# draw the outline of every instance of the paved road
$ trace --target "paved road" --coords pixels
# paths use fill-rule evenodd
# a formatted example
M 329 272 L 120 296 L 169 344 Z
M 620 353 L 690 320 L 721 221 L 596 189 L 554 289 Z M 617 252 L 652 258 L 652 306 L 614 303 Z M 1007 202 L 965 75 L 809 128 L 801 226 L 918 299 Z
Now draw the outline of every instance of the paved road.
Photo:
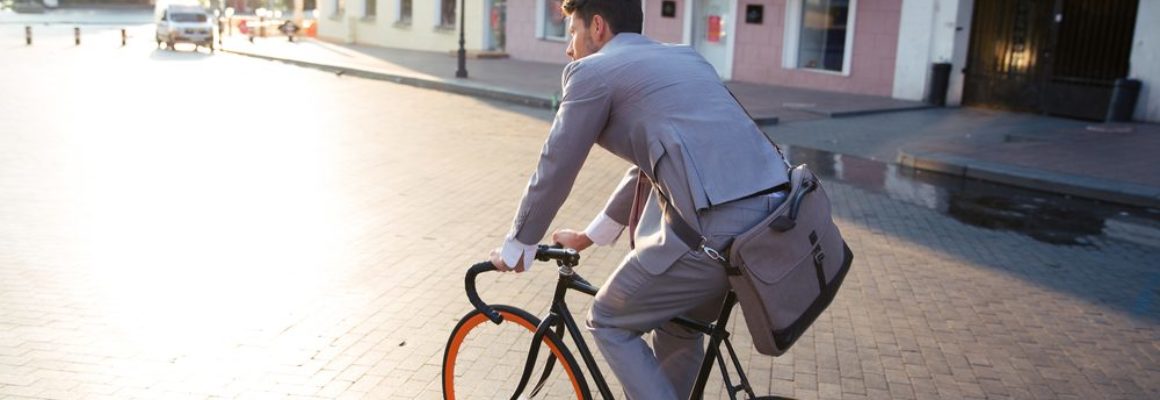
M 65 37 L 42 45 L 0 42 L 0 149 L 0 282 L 0 398 L 439 398 L 439 365 L 447 333 L 468 307 L 462 295 L 462 270 L 500 242 L 549 124 L 548 112 L 227 55 L 156 51 L 151 45 L 74 47 Z M 752 352 L 744 328 L 733 321 L 741 354 L 758 390 L 805 399 L 1052 398 L 1160 398 L 1160 274 L 1154 266 L 1160 250 L 1101 237 L 1073 246 L 1050 245 L 1016 233 L 968 226 L 936 211 L 835 182 L 826 187 L 858 259 L 839 298 L 787 357 L 771 359 Z M 597 210 L 626 165 L 596 150 L 555 225 L 581 228 Z M 484 297 L 541 312 L 555 276 L 548 267 L 522 275 L 503 275 L 484 282 Z M 626 249 L 621 245 L 588 253 L 582 270 L 592 281 L 603 281 Z M 574 309 L 581 316 L 587 305 L 578 299 Z M 709 397 L 720 398 L 719 382 Z

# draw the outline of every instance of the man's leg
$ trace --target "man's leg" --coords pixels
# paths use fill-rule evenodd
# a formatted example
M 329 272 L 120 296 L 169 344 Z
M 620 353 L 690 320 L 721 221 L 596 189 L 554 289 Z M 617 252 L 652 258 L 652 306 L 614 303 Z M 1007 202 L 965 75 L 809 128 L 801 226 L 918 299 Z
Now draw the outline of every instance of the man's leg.
M 606 359 L 623 386 L 630 399 L 687 399 L 704 355 L 702 334 L 667 322 L 678 315 L 685 315 L 698 320 L 711 321 L 716 317 L 728 287 L 728 280 L 722 266 L 699 251 L 689 251 L 662 274 L 654 276 L 649 274 L 631 252 L 598 293 L 588 319 L 588 326 Z M 711 247 L 719 249 L 733 237 L 755 225 L 784 201 L 785 192 L 749 198 L 716 206 L 698 214 L 699 224 Z M 640 335 L 654 329 L 655 357 Z
M 673 322 L 666 322 L 653 331 L 652 345 L 661 368 L 663 372 L 673 386 L 678 399 L 687 399 L 693 387 L 705 354 L 704 344 L 706 335 L 699 331 L 685 327 Z M 683 316 L 700 321 L 711 322 L 718 316 L 725 296 L 719 296 L 699 306 Z
M 641 336 L 646 332 L 658 328 L 674 317 L 685 314 L 715 301 L 718 306 L 727 288 L 727 278 L 720 266 L 700 253 L 692 251 L 682 257 L 663 274 L 650 275 L 631 253 L 608 280 L 596 297 L 595 303 L 589 314 L 588 325 L 598 346 L 623 387 L 629 399 L 636 400 L 653 399 L 677 399 L 687 395 L 689 384 L 683 382 L 679 391 L 674 388 L 673 381 L 688 374 L 689 367 L 695 374 L 700 361 L 700 348 L 693 350 L 688 347 L 697 347 L 698 340 L 660 340 L 665 343 L 658 352 L 665 363 L 677 363 L 690 365 L 663 365 Z

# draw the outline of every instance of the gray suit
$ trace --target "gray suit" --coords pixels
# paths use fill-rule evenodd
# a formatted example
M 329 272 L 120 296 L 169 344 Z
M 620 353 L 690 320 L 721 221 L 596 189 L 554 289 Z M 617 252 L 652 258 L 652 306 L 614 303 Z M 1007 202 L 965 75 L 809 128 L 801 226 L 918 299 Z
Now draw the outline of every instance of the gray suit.
M 728 92 L 711 65 L 688 46 L 660 44 L 637 34 L 619 33 L 596 53 L 567 65 L 563 77 L 563 98 L 539 162 L 515 217 L 513 235 L 521 243 L 538 243 L 567 196 L 589 151 L 595 143 L 633 165 L 609 200 L 603 212 L 621 225 L 628 225 L 639 171 L 648 177 L 650 193 L 634 235 L 635 247 L 599 294 L 588 322 L 597 342 L 631 398 L 670 398 L 688 393 L 681 380 L 696 369 L 699 336 L 664 323 L 681 313 L 711 320 L 727 287 L 724 272 L 680 240 L 663 218 L 657 191 L 672 202 L 680 217 L 717 245 L 754 224 L 780 201 L 777 196 L 752 196 L 788 181 L 782 159 Z M 655 329 L 656 360 L 645 346 L 640 334 Z

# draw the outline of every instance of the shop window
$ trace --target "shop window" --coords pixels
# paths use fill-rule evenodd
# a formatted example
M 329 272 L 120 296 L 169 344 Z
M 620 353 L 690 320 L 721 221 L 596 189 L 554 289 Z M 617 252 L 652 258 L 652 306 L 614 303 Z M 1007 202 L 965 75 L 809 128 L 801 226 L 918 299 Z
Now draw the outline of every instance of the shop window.
M 793 69 L 806 69 L 848 75 L 852 48 L 857 0 L 792 0 L 787 2 L 785 46 L 783 56 L 783 67 Z
M 568 20 L 561 9 L 562 0 L 538 0 L 537 4 L 539 9 L 537 22 L 539 26 L 538 33 L 538 37 L 546 39 L 567 40 L 568 36 L 567 31 L 567 26 Z

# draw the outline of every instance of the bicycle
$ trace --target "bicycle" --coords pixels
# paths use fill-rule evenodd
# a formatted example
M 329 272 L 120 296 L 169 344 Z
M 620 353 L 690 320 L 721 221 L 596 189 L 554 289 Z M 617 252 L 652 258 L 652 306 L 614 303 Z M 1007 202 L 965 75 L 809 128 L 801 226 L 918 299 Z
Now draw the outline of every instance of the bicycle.
M 451 333 L 444 352 L 442 367 L 442 386 L 444 400 L 481 396 L 475 392 L 492 390 L 490 385 L 479 386 L 481 382 L 492 383 L 486 379 L 458 379 L 467 373 L 457 370 L 461 363 L 470 368 L 480 361 L 495 361 L 464 356 L 463 351 L 474 346 L 465 346 L 466 338 L 490 320 L 497 326 L 512 326 L 517 332 L 532 333 L 531 343 L 524 358 L 523 369 L 511 399 L 534 398 L 540 395 L 552 398 L 560 398 L 555 394 L 548 394 L 547 389 L 560 390 L 582 400 L 593 398 L 583 370 L 563 341 L 564 333 L 570 335 L 602 398 L 613 399 L 611 391 L 566 304 L 565 295 L 571 289 L 594 297 L 599 288 L 591 284 L 574 271 L 581 258 L 576 250 L 540 244 L 535 259 L 539 261 L 557 261 L 559 275 L 549 312 L 542 321 L 528 312 L 516 307 L 504 305 L 489 305 L 481 300 L 476 290 L 475 280 L 478 274 L 496 270 L 488 260 L 471 266 L 466 273 L 465 288 L 469 301 L 476 308 L 463 316 Z M 715 360 L 719 366 L 730 399 L 737 399 L 737 394 L 742 393 L 752 400 L 775 400 L 784 398 L 776 396 L 756 397 L 729 338 L 730 334 L 725 327 L 737 299 L 733 291 L 728 291 L 715 324 L 677 317 L 673 321 L 709 336 L 709 344 L 689 399 L 702 399 Z M 733 384 L 720 347 L 723 342 L 739 379 L 737 385 Z M 557 363 L 564 370 L 563 381 L 548 382 Z M 526 396 L 522 397 L 539 365 L 543 365 L 538 380 Z M 549 348 L 546 360 L 541 360 L 539 354 L 543 344 Z M 494 342 L 482 348 L 494 347 Z M 493 365 L 504 366 L 502 362 Z

